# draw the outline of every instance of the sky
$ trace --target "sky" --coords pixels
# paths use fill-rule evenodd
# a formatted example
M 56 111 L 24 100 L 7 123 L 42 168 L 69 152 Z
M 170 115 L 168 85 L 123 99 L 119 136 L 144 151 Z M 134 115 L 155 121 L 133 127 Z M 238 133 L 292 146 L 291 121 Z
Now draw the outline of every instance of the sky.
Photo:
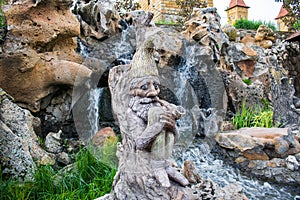
M 250 7 L 248 10 L 248 19 L 251 20 L 258 20 L 265 21 L 269 22 L 270 21 L 276 24 L 276 22 L 274 18 L 276 18 L 280 10 L 282 3 L 278 2 L 275 2 L 275 0 L 244 0 L 245 4 Z M 214 0 L 214 7 L 216 7 L 219 14 L 221 18 L 221 24 L 223 25 L 227 23 L 227 14 L 224 10 L 229 6 L 230 0 Z

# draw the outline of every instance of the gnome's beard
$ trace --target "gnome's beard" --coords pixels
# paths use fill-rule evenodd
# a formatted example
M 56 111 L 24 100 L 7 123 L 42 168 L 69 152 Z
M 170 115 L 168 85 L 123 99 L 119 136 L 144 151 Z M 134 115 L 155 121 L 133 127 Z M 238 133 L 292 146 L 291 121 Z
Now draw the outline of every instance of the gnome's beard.
M 137 116 L 144 120 L 144 122 L 147 122 L 148 120 L 148 112 L 151 107 L 160 105 L 156 100 L 156 98 L 151 98 L 136 96 L 135 96 L 130 99 L 129 106 L 132 110 L 133 111 L 137 114 Z

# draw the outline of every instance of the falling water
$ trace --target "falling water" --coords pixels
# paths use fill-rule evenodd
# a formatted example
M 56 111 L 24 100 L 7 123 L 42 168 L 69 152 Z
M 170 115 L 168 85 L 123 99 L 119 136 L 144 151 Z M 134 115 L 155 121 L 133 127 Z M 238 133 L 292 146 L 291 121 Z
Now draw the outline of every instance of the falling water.
M 126 25 L 126 29 L 124 29 L 122 30 L 120 42 L 119 42 L 115 52 L 116 57 L 119 63 L 124 64 L 130 64 L 134 50 L 132 47 L 132 45 L 130 43 L 130 35 L 132 35 L 132 32 L 134 28 L 133 26 Z
M 89 139 L 93 137 L 93 136 L 99 129 L 99 106 L 101 97 L 103 92 L 103 88 L 94 88 L 89 91 L 89 97 L 88 116 L 88 120 L 90 124 Z

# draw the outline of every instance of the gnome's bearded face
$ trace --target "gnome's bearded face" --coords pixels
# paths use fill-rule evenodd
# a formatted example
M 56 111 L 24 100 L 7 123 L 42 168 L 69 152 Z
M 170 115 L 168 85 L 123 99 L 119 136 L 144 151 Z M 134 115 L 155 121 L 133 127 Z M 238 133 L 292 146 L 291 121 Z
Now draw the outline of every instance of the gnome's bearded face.
M 135 113 L 145 121 L 147 121 L 148 111 L 150 107 L 160 104 L 157 102 L 159 91 L 160 93 L 159 84 L 158 71 L 156 65 L 153 55 L 153 43 L 149 42 L 145 42 L 145 47 L 136 52 L 133 58 L 131 69 L 130 73 L 131 81 L 130 93 L 132 97 L 130 101 L 129 106 Z

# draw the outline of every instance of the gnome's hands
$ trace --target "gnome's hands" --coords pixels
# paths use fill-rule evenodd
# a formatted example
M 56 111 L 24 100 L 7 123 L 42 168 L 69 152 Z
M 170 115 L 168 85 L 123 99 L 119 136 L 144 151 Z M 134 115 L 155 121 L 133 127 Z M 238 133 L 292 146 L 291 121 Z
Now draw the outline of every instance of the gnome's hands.
M 164 112 L 166 113 L 160 115 L 160 122 L 164 124 L 163 125 L 164 129 L 173 133 L 176 139 L 177 137 L 178 139 L 179 133 L 176 127 L 176 116 L 174 116 L 174 114 L 168 111 Z

